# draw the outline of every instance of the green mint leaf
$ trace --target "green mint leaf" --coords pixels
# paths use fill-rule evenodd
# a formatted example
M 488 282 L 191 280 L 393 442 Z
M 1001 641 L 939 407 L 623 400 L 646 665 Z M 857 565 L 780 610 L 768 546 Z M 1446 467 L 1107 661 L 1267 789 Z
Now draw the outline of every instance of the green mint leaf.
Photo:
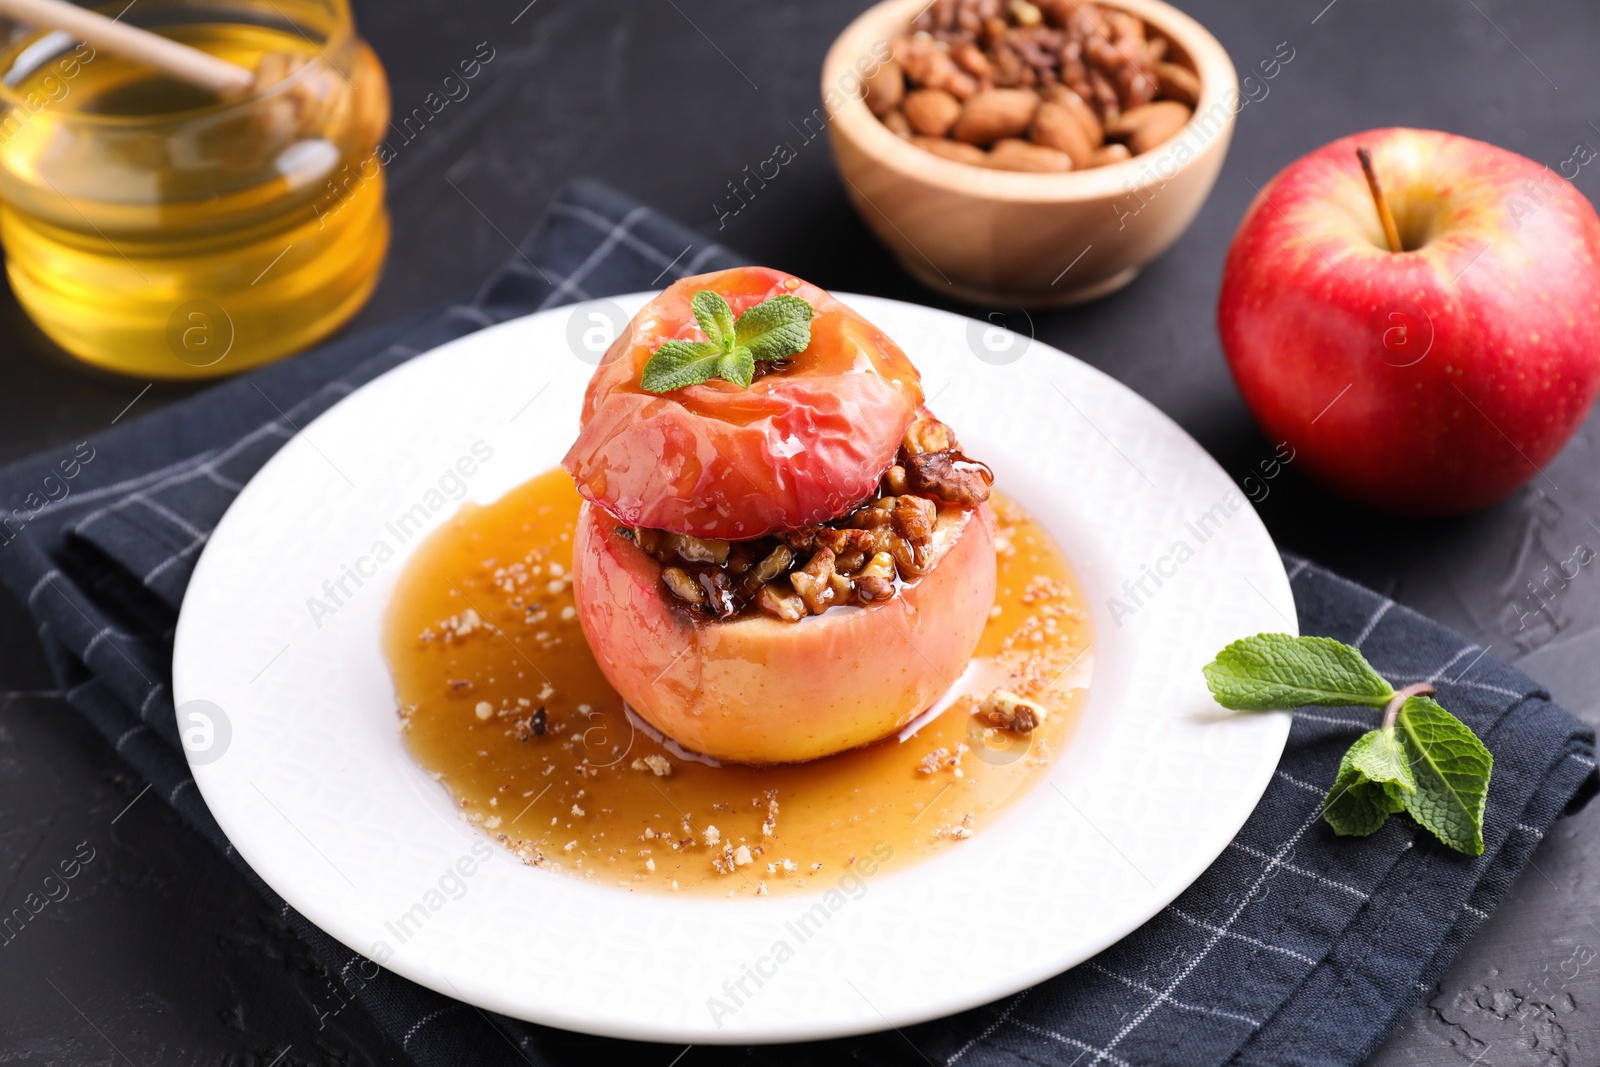
M 1284 634 L 1262 634 L 1232 642 L 1202 672 L 1217 703 L 1232 710 L 1266 710 L 1291 708 L 1304 705 L 1383 707 L 1394 694 L 1391 685 L 1378 675 L 1357 650 L 1332 639 L 1320 637 L 1294 637 Z
M 662 393 L 701 383 L 721 374 L 722 361 L 727 357 L 721 346 L 711 342 L 672 340 L 661 345 L 646 364 L 643 370 L 641 385 L 647 392 Z
M 1337 834 L 1364 836 L 1378 830 L 1390 815 L 1404 811 L 1449 847 L 1473 856 L 1484 852 L 1482 828 L 1494 757 L 1471 729 L 1427 695 L 1410 696 L 1413 686 L 1396 712 L 1385 717 L 1386 725 L 1362 735 L 1344 754 L 1333 786 L 1324 802 L 1323 816 Z M 1376 673 L 1356 649 L 1326 638 L 1263 634 L 1230 643 L 1203 671 L 1209 689 L 1220 704 L 1234 710 L 1262 710 L 1309 705 L 1351 705 L 1384 708 L 1400 702 L 1389 683 Z
M 723 297 L 714 291 L 702 289 L 695 292 L 691 300 L 691 308 L 697 323 L 706 336 L 709 342 L 716 345 L 724 352 L 732 350 L 735 334 L 734 321 L 731 308 Z
M 739 316 L 734 328 L 736 346 L 750 350 L 753 360 L 764 361 L 784 359 L 803 352 L 810 342 L 810 324 L 814 311 L 807 302 L 793 295 L 780 294 L 748 309 Z
M 1335 782 L 1324 803 L 1324 818 L 1338 835 L 1366 836 L 1380 828 L 1390 815 L 1404 810 L 1403 795 L 1416 789 L 1403 745 L 1394 728 L 1390 727 L 1370 731 L 1357 740 L 1343 756 Z
M 743 388 L 749 388 L 753 379 L 755 363 L 748 349 L 737 347 L 730 353 L 723 355 L 717 364 L 716 376 L 721 377 Z
M 1395 721 L 1415 782 L 1415 790 L 1402 796 L 1406 812 L 1448 846 L 1471 856 L 1483 853 L 1482 826 L 1493 757 L 1471 729 L 1428 696 L 1409 697 Z
M 747 309 L 735 322 L 726 299 L 712 290 L 698 290 L 691 299 L 691 308 L 697 323 L 708 339 L 703 342 L 676 340 L 664 342 L 645 364 L 640 382 L 644 390 L 660 394 L 720 377 L 745 389 L 753 382 L 755 362 L 787 359 L 805 350 L 810 342 L 811 305 L 796 296 L 780 294 Z
M 1395 784 L 1403 792 L 1415 792 L 1415 780 L 1403 744 L 1394 727 L 1383 727 L 1362 736 L 1347 752 L 1345 758 L 1353 769 L 1371 781 Z

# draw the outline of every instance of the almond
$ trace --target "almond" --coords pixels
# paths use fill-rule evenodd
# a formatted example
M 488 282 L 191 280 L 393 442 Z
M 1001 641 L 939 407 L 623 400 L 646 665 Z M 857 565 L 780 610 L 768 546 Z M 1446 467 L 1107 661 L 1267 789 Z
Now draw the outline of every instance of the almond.
M 1071 159 L 1075 168 L 1082 168 L 1088 165 L 1095 148 L 1078 120 L 1069 108 L 1052 100 L 1048 100 L 1041 104 L 1032 124 L 1030 136 L 1034 143 L 1066 153 Z
M 978 83 L 970 74 L 958 67 L 946 49 L 944 42 L 918 38 L 899 38 L 894 47 L 894 58 L 902 68 L 906 77 L 924 87 L 942 89 L 961 99 L 966 99 L 978 91 Z
M 1125 141 L 1143 124 L 1159 114 L 1164 110 L 1170 111 L 1173 107 L 1182 108 L 1182 105 L 1164 101 L 1147 104 L 1127 111 L 1104 124 L 1105 133 L 1108 138 Z
M 864 83 L 864 100 L 873 114 L 881 118 L 898 107 L 905 95 L 905 83 L 904 74 L 898 63 L 890 60 L 881 65 Z
M 951 136 L 959 140 L 978 145 L 986 145 L 1003 138 L 1019 137 L 1027 130 L 1040 103 L 1038 93 L 1027 89 L 991 89 L 976 93 L 967 100 L 951 132 Z
M 1192 114 L 1192 110 L 1174 101 L 1162 101 L 1174 105 L 1171 109 L 1164 108 L 1159 116 L 1143 123 L 1128 141 L 1129 149 L 1136 155 L 1151 151 L 1180 134 L 1187 125 Z
M 905 98 L 902 109 L 912 129 L 920 134 L 938 137 L 947 134 L 963 112 L 963 105 L 948 92 L 938 89 L 921 89 L 908 94 Z
M 1125 161 L 1132 158 L 1132 153 L 1127 146 L 1122 144 L 1112 143 L 1103 146 L 1095 151 L 1091 157 L 1088 166 L 1097 167 Z
M 1148 151 L 1175 136 L 1189 121 L 1191 108 L 1175 101 L 1155 101 L 1128 110 L 1106 125 L 1107 136 L 1125 141 L 1135 155 Z
M 1154 68 L 1161 96 L 1193 107 L 1198 103 L 1200 87 L 1199 78 L 1187 68 L 1177 64 L 1163 62 L 1155 64 Z
M 911 139 L 912 143 L 935 155 L 957 162 L 980 166 L 987 165 L 988 155 L 982 150 L 968 144 L 937 137 L 915 135 Z
M 1084 99 L 1076 92 L 1064 85 L 1052 84 L 1044 90 L 1046 99 L 1065 108 L 1072 114 L 1093 147 L 1099 147 L 1104 141 L 1104 131 L 1094 111 Z
M 910 138 L 914 132 L 909 122 L 903 112 L 897 109 L 889 112 L 882 116 L 882 122 L 890 131 L 902 138 Z
M 988 154 L 988 166 L 997 169 L 1039 172 L 1065 172 L 1073 169 L 1073 159 L 1067 153 L 1019 139 L 1009 138 L 998 141 Z
M 952 57 L 957 64 L 967 72 L 980 80 L 992 78 L 994 73 L 992 64 L 981 48 L 974 41 L 963 42 L 952 49 Z
M 1106 20 L 1112 31 L 1112 43 L 1121 51 L 1131 55 L 1133 49 L 1145 50 L 1146 44 L 1146 30 L 1144 22 L 1136 16 L 1123 11 L 1108 9 L 1106 13 Z

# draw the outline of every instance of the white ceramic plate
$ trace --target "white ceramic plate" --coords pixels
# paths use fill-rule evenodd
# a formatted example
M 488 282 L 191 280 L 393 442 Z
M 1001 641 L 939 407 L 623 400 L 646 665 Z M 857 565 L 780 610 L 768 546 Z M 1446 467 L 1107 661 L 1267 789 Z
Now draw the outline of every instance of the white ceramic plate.
M 1295 631 L 1291 590 L 1271 539 L 1237 487 L 1194 441 L 1148 403 L 1099 371 L 1046 346 L 945 312 L 865 296 L 843 297 L 900 343 L 921 369 L 934 408 L 996 472 L 999 485 L 1044 522 L 1074 563 L 1094 613 L 1096 667 L 1081 728 L 1048 779 L 976 836 L 923 863 L 888 864 L 865 882 L 817 878 L 812 897 L 701 899 L 633 892 L 524 866 L 457 819 L 445 792 L 405 754 L 379 640 L 381 615 L 409 550 L 454 510 L 458 459 L 493 449 L 464 482 L 467 497 L 485 503 L 558 462 L 575 433 L 581 395 L 605 326 L 643 304 L 644 294 L 530 316 L 473 334 L 405 364 L 349 396 L 294 437 L 246 487 L 215 531 L 190 583 L 176 635 L 174 690 L 183 727 L 192 701 L 212 701 L 229 721 L 207 752 L 190 754 L 199 790 L 239 852 L 281 897 L 337 939 L 414 981 L 489 1010 L 568 1029 L 620 1037 L 690 1043 L 817 1039 L 915 1023 L 994 1000 L 1075 965 L 1135 929 L 1186 888 L 1228 844 L 1264 792 L 1288 733 L 1287 714 L 1226 715 L 1210 701 L 1199 670 L 1227 641 L 1262 630 Z

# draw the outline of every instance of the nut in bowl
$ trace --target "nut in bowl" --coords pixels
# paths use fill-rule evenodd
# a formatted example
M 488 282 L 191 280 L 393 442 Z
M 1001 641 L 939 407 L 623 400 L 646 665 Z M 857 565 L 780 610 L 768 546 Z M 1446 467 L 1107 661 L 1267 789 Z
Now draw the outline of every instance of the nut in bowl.
M 822 86 L 833 150 L 848 195 L 866 223 L 911 274 L 930 287 L 976 303 L 1043 307 L 1085 302 L 1119 289 L 1182 234 L 1202 205 L 1221 169 L 1240 101 L 1236 73 L 1223 47 L 1199 23 L 1159 0 L 1118 0 L 1113 4 L 979 0 L 885 0 L 859 16 L 834 43 L 824 63 Z

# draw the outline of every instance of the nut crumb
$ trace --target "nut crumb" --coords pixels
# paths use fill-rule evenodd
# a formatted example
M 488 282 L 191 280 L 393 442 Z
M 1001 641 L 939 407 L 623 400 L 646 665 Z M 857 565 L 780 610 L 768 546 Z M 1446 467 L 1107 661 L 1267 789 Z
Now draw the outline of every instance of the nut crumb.
M 1029 734 L 1044 721 L 1048 713 L 1041 704 L 1023 697 L 1009 690 L 996 688 L 980 703 L 976 711 L 977 717 L 993 726 L 1020 734 Z
M 761 826 L 761 834 L 763 839 L 776 836 L 776 822 L 779 811 L 779 807 L 776 790 L 768 790 L 765 795 L 767 804 L 766 817 Z
M 951 768 L 957 778 L 964 776 L 959 765 L 963 756 L 970 750 L 964 742 L 958 742 L 953 751 L 942 746 L 927 754 L 919 763 L 917 769 L 920 774 L 931 775 L 942 769 Z
M 510 735 L 519 741 L 527 741 L 533 738 L 542 736 L 546 733 L 547 723 L 546 709 L 541 706 L 533 714 L 514 719 L 511 725 Z

